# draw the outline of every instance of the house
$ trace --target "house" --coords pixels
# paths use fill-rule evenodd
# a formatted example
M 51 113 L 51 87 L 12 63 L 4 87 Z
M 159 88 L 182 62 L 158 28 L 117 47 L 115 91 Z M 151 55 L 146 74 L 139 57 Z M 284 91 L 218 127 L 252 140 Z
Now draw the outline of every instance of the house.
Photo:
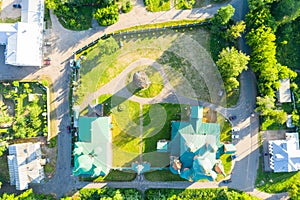
M 28 183 L 41 183 L 44 178 L 44 174 L 43 165 L 45 165 L 45 159 L 42 159 L 40 144 L 38 143 L 23 143 L 19 144 L 9 145 L 8 149 L 10 154 L 7 156 L 8 164 L 10 179 L 10 185 L 16 185 L 16 190 L 23 190 L 28 189 Z
M 291 102 L 291 96 L 290 83 L 290 79 L 286 78 L 287 79 L 280 80 L 280 85 L 277 95 L 279 103 L 286 103 Z
M 175 174 L 179 174 L 181 177 L 191 181 L 197 181 L 200 179 L 205 179 L 214 180 L 219 172 L 225 175 L 221 162 L 217 158 L 217 154 L 220 149 L 224 150 L 224 145 L 220 143 L 220 125 L 216 123 L 209 123 L 203 122 L 203 106 L 191 106 L 191 112 L 189 121 L 173 121 L 172 124 L 171 141 L 171 150 L 170 171 Z
M 268 143 L 268 148 L 270 156 L 270 168 L 275 172 L 288 172 L 299 171 L 300 169 L 300 156 L 299 141 L 299 137 L 298 133 L 285 133 L 286 137 L 285 140 L 270 140 Z
M 87 176 L 89 177 L 104 176 L 109 173 L 112 165 L 112 152 L 111 117 L 79 117 L 78 124 L 78 142 L 75 142 L 73 153 L 74 155 L 74 165 L 73 174 L 76 176 Z
M 42 53 L 44 17 L 44 0 L 22 0 L 21 21 L 13 24 L 0 24 L 0 45 L 6 45 L 5 54 L 5 64 L 13 65 L 18 66 L 42 66 Z

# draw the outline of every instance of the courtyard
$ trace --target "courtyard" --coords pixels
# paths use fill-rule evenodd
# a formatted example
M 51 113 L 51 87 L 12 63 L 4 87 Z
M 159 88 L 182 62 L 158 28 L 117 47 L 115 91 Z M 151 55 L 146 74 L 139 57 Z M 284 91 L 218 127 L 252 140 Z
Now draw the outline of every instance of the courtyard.
M 202 28 L 184 28 L 182 29 L 134 33 L 125 35 L 116 35 L 105 40 L 101 40 L 95 45 L 76 55 L 77 60 L 73 69 L 74 73 L 73 91 L 75 105 L 80 105 L 80 116 L 88 116 L 92 108 L 101 105 L 103 109 L 103 116 L 111 116 L 112 130 L 112 169 L 116 169 L 107 176 L 111 176 L 119 170 L 126 172 L 137 172 L 135 163 L 143 163 L 143 167 L 150 168 L 157 177 L 166 176 L 166 180 L 172 180 L 177 175 L 167 174 L 171 156 L 169 151 L 160 152 L 157 148 L 158 141 L 171 141 L 171 122 L 176 121 L 188 121 L 191 113 L 190 106 L 197 105 L 201 102 L 210 102 L 220 105 L 226 105 L 226 95 L 220 95 L 220 91 L 223 91 L 220 75 L 209 53 L 209 32 Z M 209 109 L 204 109 L 203 122 L 219 122 L 224 130 L 221 135 L 222 141 L 231 142 L 231 136 L 227 137 L 228 131 L 226 122 L 222 116 Z M 147 88 L 138 88 L 135 78 L 141 72 L 147 76 Z M 226 174 L 231 170 L 231 157 L 225 154 L 221 159 L 225 166 Z M 79 73 L 81 78 L 78 82 Z M 174 179 L 182 180 L 178 177 Z M 218 180 L 223 178 L 218 176 Z

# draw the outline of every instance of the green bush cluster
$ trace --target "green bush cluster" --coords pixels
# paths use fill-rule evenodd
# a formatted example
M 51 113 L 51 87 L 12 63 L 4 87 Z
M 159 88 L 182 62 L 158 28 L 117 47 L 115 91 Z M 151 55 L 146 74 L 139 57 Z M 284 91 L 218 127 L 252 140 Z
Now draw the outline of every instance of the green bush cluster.
M 99 189 L 82 189 L 79 191 L 81 200 L 93 200 L 116 199 L 120 199 L 120 200 L 124 199 L 128 199 L 141 200 L 142 198 L 141 192 L 135 189 L 122 189 L 106 188 L 103 188 Z
M 32 189 L 28 189 L 30 190 L 27 190 L 21 194 L 17 196 L 15 194 L 11 194 L 5 193 L 0 196 L 0 200 L 54 200 L 55 198 L 53 196 L 49 195 L 41 194 L 37 194 L 33 193 Z
M 254 200 L 259 199 L 249 195 L 244 192 L 240 192 L 229 189 L 223 188 L 221 189 L 169 189 L 150 189 L 145 192 L 145 199 L 147 200 L 160 199 L 203 199 L 207 200 L 220 199 L 241 199 Z
M 111 5 L 104 8 L 100 8 L 95 12 L 94 17 L 97 21 L 99 25 L 104 26 L 108 26 L 113 24 L 117 22 L 119 18 L 118 6 L 115 4 L 113 5 Z
M 175 8 L 178 9 L 192 9 L 194 4 L 195 4 L 195 0 L 175 0 Z
M 122 4 L 122 11 L 123 13 L 127 13 L 131 11 L 133 7 L 133 5 L 131 1 L 132 0 L 125 0 L 127 1 L 123 1 Z
M 170 10 L 170 0 L 144 0 L 147 10 L 152 12 L 165 11 Z

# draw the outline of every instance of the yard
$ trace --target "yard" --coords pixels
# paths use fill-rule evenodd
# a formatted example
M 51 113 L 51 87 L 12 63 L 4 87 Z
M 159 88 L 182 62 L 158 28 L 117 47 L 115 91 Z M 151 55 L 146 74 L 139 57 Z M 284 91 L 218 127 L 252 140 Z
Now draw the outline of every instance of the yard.
M 262 165 L 262 159 L 260 156 L 259 167 L 257 173 L 256 183 L 256 187 L 260 190 L 269 193 L 275 193 L 286 192 L 292 189 L 292 185 L 299 185 L 300 176 L 300 172 L 279 173 L 267 172 L 263 172 Z
M 142 58 L 147 58 L 153 60 L 162 65 L 164 71 L 168 80 L 179 95 L 222 104 L 222 100 L 219 98 L 218 93 L 221 89 L 220 77 L 209 52 L 210 38 L 209 32 L 202 28 L 183 28 L 176 30 L 165 29 L 161 31 L 147 32 L 124 35 L 116 35 L 112 38 L 104 40 L 82 53 L 86 57 L 82 63 L 81 68 L 81 85 L 75 95 L 76 104 L 80 104 L 92 93 L 98 90 L 118 75 L 132 63 Z M 107 51 L 102 49 L 114 49 L 111 51 Z

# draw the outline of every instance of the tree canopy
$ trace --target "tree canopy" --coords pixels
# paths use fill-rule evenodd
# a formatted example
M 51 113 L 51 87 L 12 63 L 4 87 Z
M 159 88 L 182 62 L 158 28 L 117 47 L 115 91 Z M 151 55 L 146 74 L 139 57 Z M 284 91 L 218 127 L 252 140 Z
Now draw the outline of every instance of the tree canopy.
M 221 74 L 223 79 L 226 90 L 228 92 L 232 91 L 233 89 L 238 87 L 239 83 L 237 79 L 236 79 L 240 74 L 242 71 L 247 69 L 247 65 L 250 58 L 246 55 L 240 51 L 237 50 L 233 47 L 229 48 L 224 49 L 220 52 L 218 61 L 216 63 Z

